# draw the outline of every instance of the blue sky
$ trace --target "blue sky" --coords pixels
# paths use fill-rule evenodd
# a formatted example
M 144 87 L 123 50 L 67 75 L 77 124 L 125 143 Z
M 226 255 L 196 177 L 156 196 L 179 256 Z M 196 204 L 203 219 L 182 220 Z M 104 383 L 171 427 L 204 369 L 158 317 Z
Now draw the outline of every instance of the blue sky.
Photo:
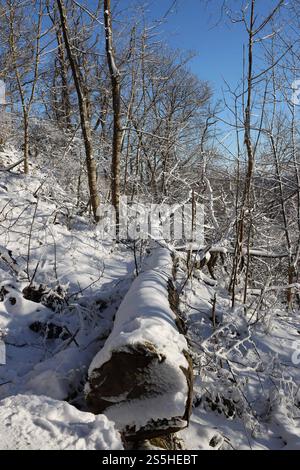
M 171 47 L 196 53 L 196 57 L 190 63 L 191 70 L 201 79 L 209 81 L 213 90 L 216 99 L 222 98 L 222 89 L 226 90 L 225 80 L 233 89 L 240 82 L 243 71 L 243 46 L 248 41 L 244 26 L 240 23 L 232 23 L 228 17 L 221 11 L 224 0 L 176 0 L 175 6 L 168 16 L 164 24 L 160 26 L 161 39 Z M 111 0 L 112 9 L 124 14 L 125 20 L 128 14 L 131 18 L 136 11 L 140 14 L 139 10 L 134 5 L 145 6 L 146 16 L 150 22 L 161 19 L 173 4 L 174 0 Z M 256 0 L 257 25 L 271 12 L 279 0 Z M 226 0 L 226 4 L 230 6 L 235 12 L 235 17 L 240 16 L 240 6 L 247 4 L 247 0 Z M 87 6 L 93 11 L 98 3 L 98 0 L 77 0 Z
M 200 78 L 209 82 L 214 94 L 213 101 L 217 102 L 223 98 L 224 91 L 230 104 L 230 95 L 226 94 L 227 87 L 225 80 L 233 90 L 240 82 L 243 75 L 243 46 L 247 44 L 247 35 L 244 25 L 239 22 L 232 23 L 227 15 L 222 15 L 221 7 L 224 0 L 177 0 L 175 9 L 168 17 L 166 22 L 161 26 L 162 36 L 166 43 L 172 47 L 195 52 L 196 56 L 192 61 L 190 65 L 191 70 Z M 148 3 L 148 16 L 150 20 L 161 18 L 173 3 L 173 0 L 119 0 L 121 6 L 126 8 L 126 4 L 131 5 L 135 2 Z M 262 20 L 266 18 L 277 4 L 279 0 L 256 0 L 256 26 L 260 25 Z M 234 152 L 236 143 L 235 138 L 235 133 L 228 129 L 225 124 L 220 123 L 219 128 L 224 130 L 224 144 Z M 240 9 L 242 4 L 248 2 L 240 0 L 226 0 L 236 12 L 235 18 L 240 17 Z M 260 46 L 256 45 L 254 55 L 255 71 L 259 72 L 262 64 L 260 60 Z M 223 109 L 222 118 L 230 121 L 232 117 L 228 110 Z
M 197 55 L 191 62 L 191 70 L 203 80 L 208 80 L 211 84 L 216 96 L 220 98 L 222 88 L 226 87 L 224 79 L 234 86 L 238 81 L 242 73 L 243 42 L 245 35 L 242 27 L 238 24 L 231 24 L 226 18 L 220 19 L 221 12 L 220 5 L 220 0 L 210 0 L 207 4 L 202 0 L 178 0 L 176 9 L 170 14 L 166 23 L 162 27 L 163 33 L 171 47 L 194 51 Z M 168 6 L 172 4 L 172 0 L 152 0 L 150 14 L 158 17 L 166 12 Z
M 222 18 L 221 7 L 224 0 L 176 0 L 176 6 L 166 20 L 165 24 L 161 26 L 162 38 L 172 47 L 194 52 L 197 54 L 190 64 L 192 71 L 201 79 L 210 81 L 216 99 L 222 98 L 222 89 L 227 89 L 224 79 L 234 89 L 242 77 L 243 59 L 243 45 L 248 41 L 244 27 L 241 23 L 232 23 L 225 14 Z M 149 20 L 160 19 L 173 4 L 173 0 L 120 0 L 116 3 L 120 9 L 129 5 L 140 4 L 147 5 L 148 16 Z M 257 0 L 256 6 L 257 24 L 260 24 L 262 18 L 271 12 L 279 0 Z M 240 13 L 240 7 L 247 0 L 226 0 L 236 12 L 236 18 Z

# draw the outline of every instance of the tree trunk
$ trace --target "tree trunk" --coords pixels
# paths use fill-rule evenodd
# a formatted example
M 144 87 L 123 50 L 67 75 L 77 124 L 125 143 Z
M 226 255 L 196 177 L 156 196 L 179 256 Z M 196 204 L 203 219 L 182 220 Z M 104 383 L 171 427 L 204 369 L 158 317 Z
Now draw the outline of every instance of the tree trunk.
M 24 173 L 27 174 L 29 173 L 29 128 L 29 124 L 28 115 L 26 111 L 25 110 L 23 114 L 24 126 L 24 150 L 23 154 L 24 158 Z
M 92 134 L 90 124 L 88 117 L 88 111 L 86 103 L 86 98 L 83 92 L 79 68 L 75 57 L 74 57 L 70 41 L 68 27 L 66 9 L 63 0 L 57 0 L 62 30 L 67 53 L 71 68 L 74 82 L 77 94 L 80 114 L 80 120 L 81 126 L 85 149 L 87 170 L 90 196 L 91 204 L 94 217 L 96 223 L 100 218 L 98 213 L 99 199 L 97 188 L 97 168 L 93 153 Z
M 111 175 L 111 185 L 112 203 L 115 209 L 116 217 L 116 232 L 118 237 L 119 229 L 119 211 L 120 189 L 120 158 L 122 143 L 121 111 L 120 88 L 120 74 L 115 62 L 112 37 L 112 25 L 110 0 L 104 0 L 104 17 L 105 29 L 106 51 L 111 81 L 113 106 L 114 123 L 113 128 L 113 145 L 112 152 Z
M 61 80 L 61 102 L 63 111 L 63 115 L 64 123 L 67 127 L 67 128 L 71 128 L 71 113 L 70 94 L 68 82 L 68 72 L 65 58 L 65 54 L 62 35 L 59 29 L 56 34 L 58 45 L 59 70 Z

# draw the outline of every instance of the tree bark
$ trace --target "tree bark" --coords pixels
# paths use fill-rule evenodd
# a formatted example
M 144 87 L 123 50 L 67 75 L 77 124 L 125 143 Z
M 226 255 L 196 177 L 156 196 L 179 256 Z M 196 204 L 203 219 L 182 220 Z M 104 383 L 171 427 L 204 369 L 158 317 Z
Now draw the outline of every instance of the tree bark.
M 24 163 L 24 173 L 27 174 L 29 173 L 29 126 L 29 122 L 28 115 L 26 111 L 25 110 L 23 114 L 24 134 L 24 149 L 23 153 Z
M 61 93 L 61 98 L 63 113 L 64 124 L 69 128 L 72 128 L 71 121 L 71 113 L 70 94 L 68 82 L 68 74 L 66 62 L 65 57 L 65 53 L 64 49 L 63 40 L 60 29 L 59 28 L 56 34 L 58 45 L 59 72 L 60 73 L 62 90 Z
M 111 7 L 110 0 L 104 0 L 104 19 L 105 29 L 106 51 L 108 65 L 110 74 L 112 91 L 113 109 L 114 122 L 113 129 L 113 138 L 111 170 L 111 185 L 112 203 L 115 209 L 116 217 L 116 232 L 118 237 L 119 229 L 119 212 L 120 190 L 120 159 L 122 143 L 121 111 L 120 88 L 120 74 L 115 62 L 113 47 L 112 30 Z
M 77 94 L 80 114 L 80 121 L 84 143 L 86 158 L 86 162 L 90 195 L 90 199 L 94 218 L 96 222 L 100 219 L 98 211 L 99 205 L 99 198 L 97 188 L 97 171 L 96 164 L 93 153 L 92 134 L 88 114 L 87 104 L 82 87 L 79 69 L 77 62 L 72 50 L 69 33 L 66 10 L 63 0 L 57 0 L 58 9 L 59 11 L 62 30 L 66 49 L 72 72 L 74 82 Z

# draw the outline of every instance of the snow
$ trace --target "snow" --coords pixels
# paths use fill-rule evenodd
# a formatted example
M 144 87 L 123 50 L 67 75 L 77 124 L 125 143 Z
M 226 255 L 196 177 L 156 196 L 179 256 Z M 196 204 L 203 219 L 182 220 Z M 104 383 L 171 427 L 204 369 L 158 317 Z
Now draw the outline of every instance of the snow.
M 0 379 L 0 403 L 9 403 L 9 399 L 20 394 L 25 396 L 44 396 L 57 400 L 56 407 L 61 403 L 67 406 L 66 400 L 83 410 L 86 409 L 84 400 L 83 389 L 88 368 L 93 357 L 102 346 L 112 327 L 114 314 L 132 281 L 134 268 L 132 252 L 125 247 L 113 247 L 99 239 L 97 231 L 87 218 L 73 215 L 76 203 L 72 191 L 63 190 L 56 178 L 46 167 L 31 166 L 30 175 L 24 176 L 17 167 L 11 172 L 1 172 L 0 195 L 0 341 L 1 350 Z M 38 288 L 40 284 L 46 287 L 47 293 L 44 300 L 35 302 L 24 298 L 23 289 L 31 285 Z M 46 333 L 49 323 L 65 329 L 70 333 L 70 338 L 55 337 L 48 339 Z M 1 157 L 4 167 L 19 160 L 21 154 L 8 147 Z M 47 299 L 58 287 L 62 289 L 61 301 L 46 307 Z M 35 322 L 42 322 L 47 326 L 44 333 L 33 332 L 29 327 Z M 52 435 L 48 434 L 35 445 L 51 446 Z M 10 434 L 5 442 L 8 448 L 14 448 L 14 437 Z M 0 442 L 4 442 L 4 426 L 0 427 Z M 64 448 L 63 438 L 60 443 L 53 441 L 53 445 Z M 39 187 L 38 197 L 33 196 Z M 40 433 L 37 426 L 34 433 Z M 80 416 L 84 421 L 84 411 Z M 71 215 L 66 218 L 63 213 Z M 41 418 L 43 413 L 41 404 Z
M 94 358 L 89 369 L 90 374 L 110 359 L 112 352 L 125 346 L 147 341 L 154 345 L 157 351 L 171 359 L 173 363 L 183 367 L 187 367 L 187 362 L 181 352 L 187 349 L 187 344 L 183 335 L 178 332 L 175 322 L 176 317 L 169 305 L 167 289 L 167 280 L 171 275 L 172 263 L 169 251 L 163 248 L 155 248 L 145 262 L 143 270 L 135 280 L 120 306 L 114 322 L 114 327 L 111 334 L 102 349 Z
M 103 415 L 96 416 L 90 413 L 82 412 L 65 402 L 54 400 L 46 396 L 24 395 L 15 395 L 0 401 L 0 450 L 8 450 L 12 449 L 19 450 L 123 450 L 120 434 L 115 430 L 114 424 Z
M 175 316 L 168 303 L 166 287 L 173 268 L 168 248 L 156 246 L 145 259 L 140 275 L 133 282 L 135 269 L 132 250 L 124 245 L 114 246 L 99 240 L 99 233 L 86 217 L 77 215 L 73 185 L 61 184 L 62 171 L 68 172 L 62 163 L 57 174 L 37 163 L 31 165 L 29 177 L 22 175 L 20 166 L 10 172 L 1 171 L 0 194 L 0 448 L 106 449 L 123 448 L 116 430 L 128 426 L 142 427 L 150 420 L 183 415 L 188 386 L 181 367 L 188 367 L 182 351 L 191 350 L 195 368 L 194 403 L 189 427 L 178 432 L 185 448 L 193 450 L 208 449 L 299 449 L 300 435 L 299 389 L 300 377 L 299 351 L 300 335 L 299 309 L 289 313 L 276 300 L 279 290 L 288 287 L 279 282 L 267 287 L 264 308 L 246 316 L 242 304 L 232 310 L 223 274 L 218 273 L 217 280 L 213 282 L 206 270 L 195 271 L 192 280 L 187 283 L 181 298 L 181 311 L 187 322 L 189 346 L 185 337 L 179 333 L 175 325 Z M 142 400 L 128 400 L 126 395 L 108 397 L 112 405 L 103 415 L 95 416 L 86 411 L 84 391 L 88 370 L 90 375 L 110 358 L 113 351 L 142 341 L 151 342 L 160 355 L 169 358 L 159 368 L 151 368 L 150 379 L 161 383 L 162 395 Z M 59 285 L 62 289 L 62 302 L 48 307 L 45 301 L 34 302 L 25 298 L 22 290 L 32 282 L 34 286 L 45 285 L 51 295 Z M 30 325 L 37 321 L 69 329 L 70 338 L 49 338 L 30 329 Z M 0 157 L 4 168 L 20 161 L 20 153 L 9 147 Z M 260 257 L 273 258 L 280 249 L 266 247 L 253 249 L 252 253 Z M 259 284 L 248 290 L 250 304 L 262 290 Z M 216 326 L 211 319 L 213 297 L 217 293 Z M 211 250 L 229 254 L 231 247 L 215 245 Z M 184 285 L 186 272 L 180 267 L 178 287 Z
M 20 289 L 20 285 L 11 281 L 5 281 L 0 283 L 0 290 L 5 289 L 6 293 L 3 301 L 0 305 L 0 327 L 6 327 L 11 321 L 19 325 L 17 326 L 28 324 L 37 319 L 46 320 L 50 313 L 49 309 L 43 306 L 24 298 Z
M 178 437 L 184 439 L 186 450 L 217 450 L 221 447 L 224 442 L 224 437 L 220 433 L 217 428 L 207 424 L 199 419 L 195 417 L 195 413 L 194 413 L 187 429 L 178 433 Z
M 247 318 L 241 305 L 232 310 L 230 296 L 220 283 L 213 286 L 205 284 L 205 277 L 202 273 L 187 284 L 180 307 L 187 319 L 188 334 L 195 366 L 194 401 L 189 427 L 181 431 L 178 435 L 184 442 L 185 447 L 192 450 L 215 449 L 221 448 L 238 450 L 249 449 L 257 450 L 288 449 L 299 450 L 300 434 L 299 390 L 300 376 L 300 364 L 296 364 L 293 358 L 299 339 L 300 325 L 298 312 L 287 314 L 282 308 L 266 307 L 258 322 L 249 327 L 253 322 L 251 310 Z M 217 325 L 213 326 L 211 315 L 213 299 L 217 293 L 216 315 Z M 183 275 L 183 268 L 179 268 L 178 278 Z

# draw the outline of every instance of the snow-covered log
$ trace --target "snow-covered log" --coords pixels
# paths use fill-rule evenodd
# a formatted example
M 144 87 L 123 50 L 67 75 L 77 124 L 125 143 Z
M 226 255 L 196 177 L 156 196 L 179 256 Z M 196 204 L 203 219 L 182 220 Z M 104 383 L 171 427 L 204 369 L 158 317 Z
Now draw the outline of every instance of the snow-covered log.
M 142 271 L 134 281 L 117 312 L 113 329 L 103 348 L 93 360 L 89 369 L 89 376 L 86 388 L 86 398 L 90 410 L 97 414 L 104 412 L 108 418 L 113 420 L 119 429 L 129 439 L 149 438 L 175 432 L 187 426 L 190 414 L 192 387 L 192 366 L 187 350 L 186 340 L 180 329 L 180 323 L 176 310 L 176 296 L 172 279 L 173 264 L 171 255 L 168 249 L 156 246 L 146 260 Z
M 176 246 L 176 250 L 180 252 L 181 251 L 190 251 L 197 254 L 201 259 L 206 253 L 215 254 L 234 254 L 234 249 L 233 247 L 213 245 L 213 246 L 209 245 L 205 247 L 202 247 L 196 244 L 187 244 L 189 245 Z M 286 258 L 290 255 L 287 252 L 283 253 L 268 251 L 264 249 L 258 248 L 256 249 L 252 247 L 249 251 L 249 255 L 254 257 L 269 258 L 273 259 L 282 258 Z M 243 256 L 248 254 L 248 250 L 245 246 L 242 251 Z

